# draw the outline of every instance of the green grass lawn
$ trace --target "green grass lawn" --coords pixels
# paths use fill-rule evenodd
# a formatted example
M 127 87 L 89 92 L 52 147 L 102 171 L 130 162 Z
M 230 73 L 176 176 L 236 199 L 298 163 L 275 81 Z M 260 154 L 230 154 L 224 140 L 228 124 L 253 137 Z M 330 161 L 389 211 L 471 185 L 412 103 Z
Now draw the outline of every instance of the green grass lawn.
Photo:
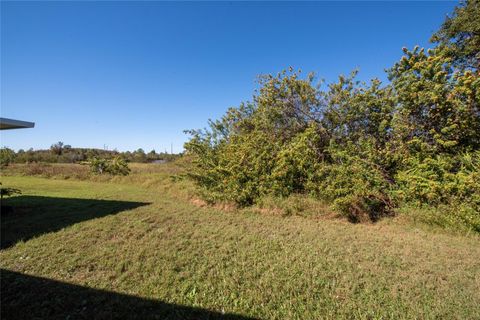
M 1 227 L 2 248 L 0 252 L 2 319 L 90 319 L 94 318 L 213 319 L 217 318 L 238 319 L 337 319 L 480 319 L 480 239 L 477 235 L 464 236 L 386 221 L 371 225 L 353 224 L 337 219 L 319 219 L 231 210 L 227 211 L 195 206 L 179 190 L 182 182 L 174 182 L 165 175 L 153 172 L 137 173 L 135 169 L 130 177 L 109 181 L 84 181 L 15 176 L 2 176 L 3 185 L 22 189 L 23 195 L 5 200 L 3 204 L 16 206 L 16 212 L 2 214 Z

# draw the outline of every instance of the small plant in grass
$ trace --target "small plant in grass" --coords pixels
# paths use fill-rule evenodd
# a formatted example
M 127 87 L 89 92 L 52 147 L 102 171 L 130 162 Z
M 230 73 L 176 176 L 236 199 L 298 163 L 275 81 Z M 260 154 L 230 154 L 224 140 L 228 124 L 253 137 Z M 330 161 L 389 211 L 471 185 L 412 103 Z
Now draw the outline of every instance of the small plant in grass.
M 21 191 L 18 189 L 14 188 L 0 187 L 0 199 L 3 200 L 4 196 L 7 197 L 12 196 L 16 194 L 21 194 Z
M 101 174 L 122 175 L 127 175 L 131 172 L 127 162 L 121 157 L 116 157 L 112 159 L 104 159 L 95 157 L 91 159 L 86 163 L 90 166 L 91 171 L 95 174 Z
M 108 172 L 113 175 L 128 175 L 131 171 L 128 165 L 127 161 L 122 158 L 117 156 L 118 157 L 115 157 L 111 160 L 109 162 Z

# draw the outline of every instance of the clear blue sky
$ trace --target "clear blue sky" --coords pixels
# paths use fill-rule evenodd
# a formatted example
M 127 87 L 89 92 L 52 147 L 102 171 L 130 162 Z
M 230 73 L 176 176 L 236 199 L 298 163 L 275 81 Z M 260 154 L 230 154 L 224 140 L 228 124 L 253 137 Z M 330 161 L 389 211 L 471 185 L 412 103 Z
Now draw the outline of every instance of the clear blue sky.
M 257 74 L 277 72 L 290 66 L 318 73 L 319 77 L 333 82 L 338 74 L 346 74 L 358 66 L 361 80 L 376 76 L 385 81 L 383 70 L 402 56 L 401 46 L 430 46 L 428 40 L 457 2 L 391 2 L 249 3 L 227 2 L 196 3 L 128 2 L 1 2 L 1 116 L 36 122 L 35 129 L 1 131 L 1 144 L 15 149 L 47 148 L 58 140 L 76 147 L 93 147 L 126 150 L 138 149 L 165 151 L 173 143 L 175 153 L 180 151 L 185 140 L 184 129 L 205 127 L 208 118 L 218 118 L 229 107 L 251 98 Z

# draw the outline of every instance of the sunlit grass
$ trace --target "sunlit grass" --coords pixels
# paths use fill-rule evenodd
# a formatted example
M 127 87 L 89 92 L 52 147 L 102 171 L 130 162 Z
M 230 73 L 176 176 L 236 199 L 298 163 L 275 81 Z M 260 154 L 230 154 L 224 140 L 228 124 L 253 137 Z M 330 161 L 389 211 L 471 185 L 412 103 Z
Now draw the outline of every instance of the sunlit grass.
M 47 220 L 56 214 L 74 214 L 80 209 L 93 216 L 25 240 L 20 239 L 0 252 L 0 266 L 4 269 L 78 285 L 164 301 L 168 303 L 268 319 L 319 319 L 323 318 L 398 319 L 426 318 L 453 319 L 479 319 L 480 314 L 480 239 L 475 235 L 463 236 L 431 231 L 390 220 L 373 225 L 355 225 L 339 219 L 313 219 L 308 215 L 314 205 L 301 197 L 293 202 L 293 209 L 304 208 L 305 216 L 263 213 L 258 210 L 221 210 L 193 205 L 189 200 L 192 191 L 189 182 L 171 177 L 183 172 L 172 165 L 134 165 L 131 176 L 114 178 L 95 177 L 91 180 L 52 179 L 22 176 L 3 176 L 2 183 L 22 190 L 24 196 L 88 199 L 85 203 L 64 201 L 61 207 L 53 206 L 51 214 L 36 203 L 21 203 L 25 207 L 32 207 L 28 214 L 43 214 Z M 100 209 L 91 199 L 142 203 L 146 205 L 94 215 Z M 26 313 L 62 301 L 42 301 L 41 294 Z M 14 292 L 2 287 L 2 294 L 22 296 L 22 292 Z M 20 199 L 10 198 L 4 204 L 19 204 Z M 271 209 L 274 203 L 266 201 L 263 208 Z M 24 216 L 18 223 L 27 223 L 30 217 Z M 287 210 L 292 204 L 279 204 Z

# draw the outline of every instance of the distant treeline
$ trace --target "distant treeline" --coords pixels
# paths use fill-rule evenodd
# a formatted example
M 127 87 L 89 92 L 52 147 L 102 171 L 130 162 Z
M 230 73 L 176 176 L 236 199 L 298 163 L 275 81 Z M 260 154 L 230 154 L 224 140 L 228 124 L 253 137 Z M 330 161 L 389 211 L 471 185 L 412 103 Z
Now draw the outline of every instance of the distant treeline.
M 107 150 L 91 148 L 75 148 L 62 142 L 54 143 L 48 150 L 34 150 L 33 148 L 26 150 L 21 149 L 17 152 L 7 148 L 1 149 L 2 164 L 4 159 L 9 163 L 31 163 L 35 162 L 54 163 L 79 163 L 93 158 L 112 159 L 119 156 L 128 162 L 147 163 L 162 160 L 168 162 L 180 156 L 178 154 L 158 153 L 154 150 L 147 152 L 140 148 L 134 151 L 120 152 L 116 150 Z

